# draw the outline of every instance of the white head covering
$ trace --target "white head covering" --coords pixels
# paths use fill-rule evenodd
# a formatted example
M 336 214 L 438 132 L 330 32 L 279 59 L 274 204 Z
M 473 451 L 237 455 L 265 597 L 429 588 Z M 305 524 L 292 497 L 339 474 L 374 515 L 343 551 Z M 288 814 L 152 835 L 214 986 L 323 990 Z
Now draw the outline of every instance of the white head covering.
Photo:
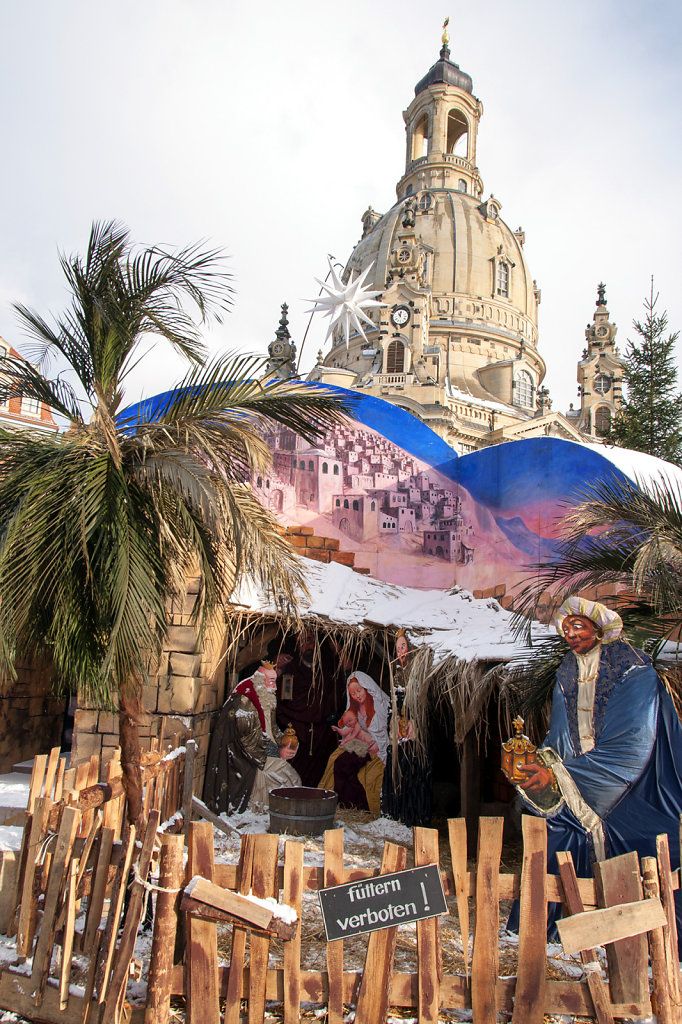
M 558 633 L 563 634 L 563 623 L 565 618 L 571 616 L 582 616 L 593 622 L 599 629 L 602 635 L 602 643 L 608 643 L 617 639 L 622 631 L 623 623 L 620 616 L 600 602 L 591 601 L 573 594 L 566 599 L 560 607 L 552 623 Z
M 378 746 L 378 757 L 386 764 L 388 741 L 388 730 L 387 725 L 390 700 L 389 695 L 383 691 L 371 677 L 362 671 L 353 671 L 347 679 L 347 698 L 346 709 L 350 708 L 350 696 L 348 688 L 351 680 L 355 679 L 372 697 L 374 704 L 374 715 L 368 729 Z

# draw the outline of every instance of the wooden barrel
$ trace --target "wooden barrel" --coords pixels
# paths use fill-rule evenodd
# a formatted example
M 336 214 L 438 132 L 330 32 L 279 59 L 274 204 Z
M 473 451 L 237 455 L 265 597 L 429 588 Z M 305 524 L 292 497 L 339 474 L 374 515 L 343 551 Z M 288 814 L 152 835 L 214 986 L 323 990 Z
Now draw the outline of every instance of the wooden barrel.
M 309 787 L 284 787 L 271 790 L 269 794 L 270 823 L 269 831 L 275 833 L 288 833 L 298 835 L 322 835 L 326 829 L 332 829 L 338 797 L 334 791 Z

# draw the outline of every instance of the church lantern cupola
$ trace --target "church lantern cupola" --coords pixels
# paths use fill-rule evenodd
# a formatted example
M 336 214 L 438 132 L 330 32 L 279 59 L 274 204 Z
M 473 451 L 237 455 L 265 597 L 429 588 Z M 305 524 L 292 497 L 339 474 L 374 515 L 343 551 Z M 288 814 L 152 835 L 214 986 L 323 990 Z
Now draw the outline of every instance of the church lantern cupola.
M 483 184 L 476 165 L 476 145 L 478 128 L 483 109 L 481 102 L 473 95 L 472 78 L 450 59 L 449 39 L 446 18 L 439 59 L 415 87 L 415 98 L 403 115 L 406 126 L 407 144 L 405 173 L 397 187 L 398 200 L 426 189 L 438 187 L 468 193 L 477 198 L 482 196 Z

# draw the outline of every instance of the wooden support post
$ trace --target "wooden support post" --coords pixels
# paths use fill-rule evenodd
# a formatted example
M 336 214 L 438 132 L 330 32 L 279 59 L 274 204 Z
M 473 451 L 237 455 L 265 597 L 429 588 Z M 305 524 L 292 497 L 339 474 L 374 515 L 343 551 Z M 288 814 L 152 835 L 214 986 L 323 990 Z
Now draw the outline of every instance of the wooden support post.
M 289 840 L 284 845 L 284 875 L 283 902 L 294 908 L 298 915 L 298 927 L 294 936 L 284 944 L 284 1024 L 298 1024 L 300 1017 L 301 985 L 300 973 L 301 935 L 303 848 L 302 843 Z
M 669 966 L 669 977 L 671 1001 L 681 1019 L 680 1008 L 680 988 L 679 955 L 675 901 L 668 840 L 667 834 L 662 834 L 657 836 L 656 844 L 661 896 L 661 900 L 667 919 L 667 924 L 664 930 L 664 934 L 666 945 L 666 959 Z
M 677 1024 L 676 1018 L 677 1014 L 673 1014 L 668 967 L 666 960 L 666 947 L 664 930 L 661 926 L 649 932 L 650 959 L 653 983 L 653 1007 L 657 1017 L 658 1024 Z M 656 859 L 652 857 L 645 857 L 641 860 L 644 894 L 646 898 L 660 898 L 660 890 Z
M 469 979 L 469 940 L 470 924 L 468 898 L 469 894 L 467 863 L 467 837 L 466 822 L 464 818 L 448 820 L 450 853 L 452 861 L 454 886 L 456 898 L 466 978 Z
M 602 978 L 601 968 L 594 949 L 586 948 L 580 954 L 582 963 L 585 967 L 586 978 L 594 1006 L 598 1024 L 614 1024 L 613 1016 L 604 982 Z M 575 870 L 570 852 L 558 852 L 557 861 L 564 892 L 564 902 L 568 909 L 570 914 L 582 913 L 584 909 L 583 902 L 579 892 Z
M 156 901 L 145 1014 L 145 1024 L 168 1024 L 170 1013 L 171 985 L 180 893 L 184 876 L 183 862 L 184 837 L 179 835 L 164 835 L 160 855 L 158 890 Z
M 475 856 L 476 852 L 480 812 L 480 791 L 481 779 L 479 745 L 478 736 L 475 729 L 471 729 L 466 735 L 461 750 L 460 775 L 460 813 L 466 822 L 468 842 L 468 856 Z
M 476 886 L 476 911 L 473 948 L 471 994 L 473 1017 L 477 1024 L 494 1024 L 497 1018 L 496 991 L 499 968 L 498 934 L 499 930 L 499 870 L 502 845 L 503 823 L 502 818 L 482 817 L 479 823 Z
M 343 939 L 327 942 L 327 968 L 329 992 L 328 997 L 328 1024 L 342 1024 L 344 996 L 343 987 Z M 324 886 L 329 887 L 344 884 L 343 851 L 344 836 L 343 829 L 334 829 L 325 831 L 324 838 Z
M 247 934 L 246 930 L 240 927 L 234 926 L 233 931 L 229 973 L 227 983 L 224 1024 L 239 1024 L 240 1018 L 240 1008 L 243 986 L 243 965 Z M 238 892 L 243 893 L 249 893 L 252 884 L 255 835 L 244 835 L 241 840 L 240 857 L 238 868 Z
M 101 831 L 96 865 L 93 871 L 93 876 L 82 942 L 82 949 L 89 951 L 94 946 L 96 934 L 100 926 L 113 848 L 114 832 L 112 828 L 103 827 Z
M 385 1024 L 389 1009 L 395 951 L 397 940 L 398 926 L 372 932 L 368 941 L 367 951 L 357 1003 L 355 1018 L 355 1024 Z M 381 875 L 404 870 L 406 862 L 406 849 L 391 843 L 385 843 L 381 869 Z
M 517 980 L 512 1024 L 543 1024 L 546 983 L 546 948 L 547 914 L 546 876 L 547 864 L 547 835 L 545 819 L 524 815 L 522 819 L 523 841 L 523 861 L 521 881 L 519 938 Z
M 271 938 L 252 932 L 250 942 L 249 994 L 248 999 L 248 1024 L 262 1024 L 265 1012 L 267 972 Z M 261 898 L 278 897 L 277 867 L 279 835 L 260 834 L 255 837 L 253 872 L 253 895 Z
M 135 849 L 135 826 L 129 826 L 127 834 L 123 839 L 123 855 L 116 872 L 107 919 L 100 943 L 95 980 L 98 1003 L 102 1004 L 106 998 L 114 955 L 129 873 Z
M 218 980 L 217 927 L 215 923 L 197 920 L 188 914 L 187 921 L 187 1024 L 220 1024 Z M 214 864 L 213 830 L 209 823 L 193 821 L 189 835 L 189 864 L 188 869 L 190 877 L 197 874 L 212 881 Z
M 27 813 L 31 814 L 34 812 L 36 800 L 43 794 L 43 787 L 48 759 L 48 755 L 37 755 L 34 759 L 31 776 L 27 806 Z M 49 798 L 49 793 L 45 792 L 44 796 Z

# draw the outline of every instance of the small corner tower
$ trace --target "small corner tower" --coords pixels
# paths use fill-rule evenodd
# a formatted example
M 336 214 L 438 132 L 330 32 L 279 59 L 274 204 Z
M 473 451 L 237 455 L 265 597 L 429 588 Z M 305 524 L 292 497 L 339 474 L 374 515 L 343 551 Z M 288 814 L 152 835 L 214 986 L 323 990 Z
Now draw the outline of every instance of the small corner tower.
M 292 342 L 288 326 L 288 303 L 283 303 L 281 307 L 281 316 L 275 338 L 268 346 L 269 359 L 266 368 L 266 376 L 281 379 L 287 379 L 297 375 L 296 364 L 296 345 Z
M 595 439 L 605 436 L 609 431 L 614 415 L 621 406 L 622 396 L 623 361 L 615 344 L 617 326 L 610 319 L 605 296 L 605 286 L 602 282 L 598 287 L 598 295 L 592 323 L 587 325 L 585 332 L 587 344 L 577 370 L 578 390 L 581 401 L 579 428 L 585 434 Z

